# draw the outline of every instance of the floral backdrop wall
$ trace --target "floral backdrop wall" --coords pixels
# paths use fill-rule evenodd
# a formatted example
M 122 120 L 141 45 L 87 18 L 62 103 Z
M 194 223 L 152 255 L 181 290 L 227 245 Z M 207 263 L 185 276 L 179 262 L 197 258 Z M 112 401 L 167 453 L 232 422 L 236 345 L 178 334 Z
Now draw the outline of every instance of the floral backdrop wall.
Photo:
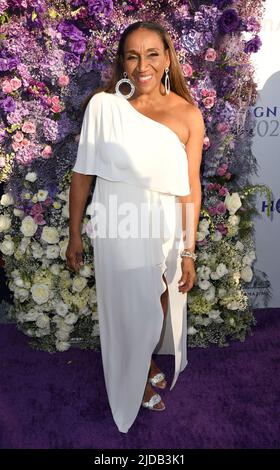
M 244 287 L 253 279 L 254 253 L 252 218 L 254 213 L 253 192 L 264 188 L 250 186 L 250 176 L 258 169 L 250 145 L 254 125 L 248 111 L 256 99 L 257 92 L 250 56 L 260 48 L 261 42 L 258 35 L 264 7 L 262 1 L 215 0 L 211 1 L 149 0 L 104 0 L 0 0 L 0 181 L 5 184 L 0 206 L 0 245 L 9 287 L 15 297 L 9 313 L 22 331 L 31 337 L 31 345 L 50 351 L 65 351 L 72 345 L 100 348 L 94 273 L 94 255 L 87 232 L 88 217 L 85 212 L 83 223 L 85 263 L 77 274 L 67 270 L 65 255 L 68 239 L 68 198 L 71 169 L 75 161 L 83 115 L 81 104 L 97 86 L 106 85 L 120 34 L 131 23 L 141 19 L 160 22 L 171 34 L 186 81 L 196 102 L 204 116 L 207 132 L 205 136 L 202 171 L 203 203 L 197 237 L 197 284 L 188 296 L 188 341 L 191 346 L 226 345 L 229 338 L 244 340 L 255 321 Z

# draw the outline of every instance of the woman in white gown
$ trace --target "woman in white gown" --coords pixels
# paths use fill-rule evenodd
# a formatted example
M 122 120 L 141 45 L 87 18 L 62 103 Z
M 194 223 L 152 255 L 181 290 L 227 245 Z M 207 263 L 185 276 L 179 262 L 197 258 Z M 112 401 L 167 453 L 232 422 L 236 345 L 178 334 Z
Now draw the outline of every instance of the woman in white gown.
M 77 271 L 82 263 L 81 220 L 94 177 L 96 182 L 92 199 L 87 211 L 91 216 L 91 234 L 94 251 L 94 262 L 102 359 L 106 389 L 113 418 L 120 432 L 126 433 L 134 422 L 141 405 L 152 410 L 165 410 L 165 405 L 153 387 L 166 388 L 166 378 L 152 359 L 152 354 L 173 354 L 175 358 L 174 376 L 170 389 L 174 387 L 180 372 L 187 366 L 187 321 L 186 298 L 195 281 L 195 239 L 201 203 L 200 168 L 204 131 L 203 116 L 190 97 L 170 37 L 162 27 L 155 23 L 136 22 L 127 28 L 120 39 L 112 80 L 107 88 L 92 95 L 86 107 L 70 189 L 70 237 L 66 255 L 69 268 Z M 124 96 L 120 88 L 124 86 L 123 76 L 132 91 Z

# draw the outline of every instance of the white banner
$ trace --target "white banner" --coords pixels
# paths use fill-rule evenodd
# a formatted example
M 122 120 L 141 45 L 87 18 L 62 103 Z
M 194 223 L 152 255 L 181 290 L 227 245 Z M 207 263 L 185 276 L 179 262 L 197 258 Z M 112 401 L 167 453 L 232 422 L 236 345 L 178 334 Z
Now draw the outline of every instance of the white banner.
M 256 251 L 257 259 L 254 266 L 256 275 L 251 287 L 247 291 L 252 301 L 252 306 L 261 308 L 267 306 L 273 308 L 280 307 L 280 291 L 279 287 L 280 271 L 280 252 L 279 248 L 280 224 L 280 101 L 280 55 L 277 48 L 280 43 L 280 2 L 276 0 L 266 0 L 266 13 L 263 20 L 260 36 L 263 44 L 260 50 L 252 59 L 256 69 L 256 79 L 258 84 L 259 98 L 252 111 L 256 119 L 256 125 L 253 142 L 252 150 L 258 162 L 259 168 L 259 176 L 254 178 L 253 183 L 263 183 L 270 187 L 273 193 L 270 219 L 266 214 L 266 198 L 262 196 L 257 198 L 257 209 L 262 216 L 254 219 Z M 271 284 L 271 297 L 267 299 L 268 289 L 268 283 L 260 281 L 262 271 L 266 273 Z

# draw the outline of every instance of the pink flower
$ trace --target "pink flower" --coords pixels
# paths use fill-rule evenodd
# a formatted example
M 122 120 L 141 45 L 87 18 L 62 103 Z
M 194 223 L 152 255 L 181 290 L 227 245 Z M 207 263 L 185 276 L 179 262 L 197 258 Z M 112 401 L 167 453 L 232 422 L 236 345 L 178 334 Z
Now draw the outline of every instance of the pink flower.
M 186 63 L 182 65 L 181 68 L 183 72 L 183 75 L 186 77 L 191 77 L 193 73 L 193 70 L 191 66 L 187 63 Z
M 227 227 L 222 223 L 216 225 L 216 229 L 223 235 L 226 235 L 228 231 Z
M 54 104 L 51 108 L 51 110 L 55 113 L 57 113 L 61 111 L 62 109 L 60 105 L 61 104 Z
M 227 188 L 223 186 L 223 187 L 220 188 L 219 193 L 220 196 L 224 196 L 228 193 L 228 189 Z
M 67 86 L 69 84 L 69 80 L 70 81 L 68 76 L 67 75 L 63 75 L 59 77 L 58 81 L 58 85 L 61 87 Z
M 22 141 L 24 137 L 24 135 L 21 131 L 17 131 L 14 135 L 13 138 L 15 142 L 22 142 Z
M 43 212 L 43 209 L 40 203 L 36 203 L 32 208 L 30 212 L 31 214 L 32 215 L 39 214 Z
M 201 96 L 204 97 L 208 96 L 208 90 L 206 89 L 202 89 L 201 92 Z
M 9 80 L 4 80 L 2 84 L 2 91 L 5 93 L 11 93 L 13 89 L 12 90 L 12 86 Z
M 228 124 L 229 123 L 223 122 L 222 123 L 218 123 L 216 127 L 217 131 L 221 133 L 221 134 L 225 134 L 228 133 L 228 132 L 230 128 Z
M 43 158 L 48 159 L 52 154 L 52 147 L 50 145 L 46 145 L 41 154 Z
M 215 207 L 211 206 L 208 208 L 208 213 L 209 211 L 210 216 L 212 216 L 216 215 L 217 212 Z
M 207 109 L 209 109 L 213 107 L 215 103 L 215 99 L 214 98 L 209 96 L 210 97 L 207 97 L 202 100 L 204 105 Z
M 25 121 L 22 127 L 22 131 L 26 133 L 33 134 L 36 132 L 36 125 L 30 121 Z
M 216 91 L 212 89 L 213 90 L 209 90 L 208 93 L 208 97 L 211 97 L 216 98 Z
M 22 144 L 17 142 L 13 142 L 12 145 L 13 150 L 16 152 L 22 147 Z
M 216 175 L 223 176 L 226 174 L 228 166 L 227 164 L 222 164 L 217 170 L 216 172 L 218 174 Z
M 21 87 L 22 83 L 22 81 L 16 77 L 14 79 L 13 77 L 10 81 L 11 86 L 13 91 L 19 89 Z
M 206 151 L 210 146 L 210 140 L 206 135 L 204 138 L 203 145 L 203 147 Z
M 210 191 L 211 191 L 215 189 L 215 184 L 213 183 L 209 183 L 207 186 L 207 190 Z
M 228 171 L 225 175 L 225 177 L 228 181 L 231 177 L 233 175 L 229 172 Z
M 35 223 L 38 225 L 44 225 L 46 222 L 45 221 L 42 213 L 36 213 L 33 218 Z
M 26 138 L 24 138 L 21 143 L 22 145 L 20 146 L 26 147 L 30 145 L 31 144 L 30 140 L 29 140 Z
M 54 104 L 59 104 L 59 96 L 56 95 L 52 97 L 51 102 Z
M 221 215 L 225 214 L 226 210 L 226 207 L 224 203 L 223 202 L 219 202 L 217 206 L 216 207 L 217 214 L 221 214 Z
M 53 200 L 49 197 L 47 197 L 44 202 L 45 205 L 48 206 L 52 204 L 53 202 Z
M 4 157 L 0 157 L 0 168 L 3 168 L 4 167 L 6 162 L 5 163 L 5 158 Z
M 215 49 L 211 48 L 208 48 L 205 55 L 205 60 L 208 61 L 215 61 L 217 57 L 217 53 L 216 53 Z

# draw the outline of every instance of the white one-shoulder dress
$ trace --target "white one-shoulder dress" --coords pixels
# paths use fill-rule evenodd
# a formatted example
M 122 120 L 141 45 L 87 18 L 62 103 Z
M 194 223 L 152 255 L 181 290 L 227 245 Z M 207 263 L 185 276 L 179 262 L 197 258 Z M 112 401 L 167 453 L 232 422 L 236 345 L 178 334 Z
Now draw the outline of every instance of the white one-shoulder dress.
M 140 408 L 148 375 L 152 353 L 175 355 L 174 375 L 170 389 L 174 387 L 180 372 L 187 366 L 187 295 L 178 292 L 178 284 L 181 274 L 181 260 L 178 251 L 184 247 L 181 231 L 181 205 L 177 196 L 190 194 L 187 156 L 184 145 L 170 128 L 139 113 L 126 99 L 114 94 L 99 92 L 91 98 L 85 111 L 76 161 L 72 171 L 79 173 L 97 175 L 93 198 L 86 212 L 91 215 L 91 234 L 94 252 L 94 263 L 102 360 L 107 394 L 113 418 L 120 432 L 126 433 L 134 422 Z M 161 295 L 166 289 L 163 273 L 168 284 L 169 298 L 168 312 L 165 321 L 160 300 Z

